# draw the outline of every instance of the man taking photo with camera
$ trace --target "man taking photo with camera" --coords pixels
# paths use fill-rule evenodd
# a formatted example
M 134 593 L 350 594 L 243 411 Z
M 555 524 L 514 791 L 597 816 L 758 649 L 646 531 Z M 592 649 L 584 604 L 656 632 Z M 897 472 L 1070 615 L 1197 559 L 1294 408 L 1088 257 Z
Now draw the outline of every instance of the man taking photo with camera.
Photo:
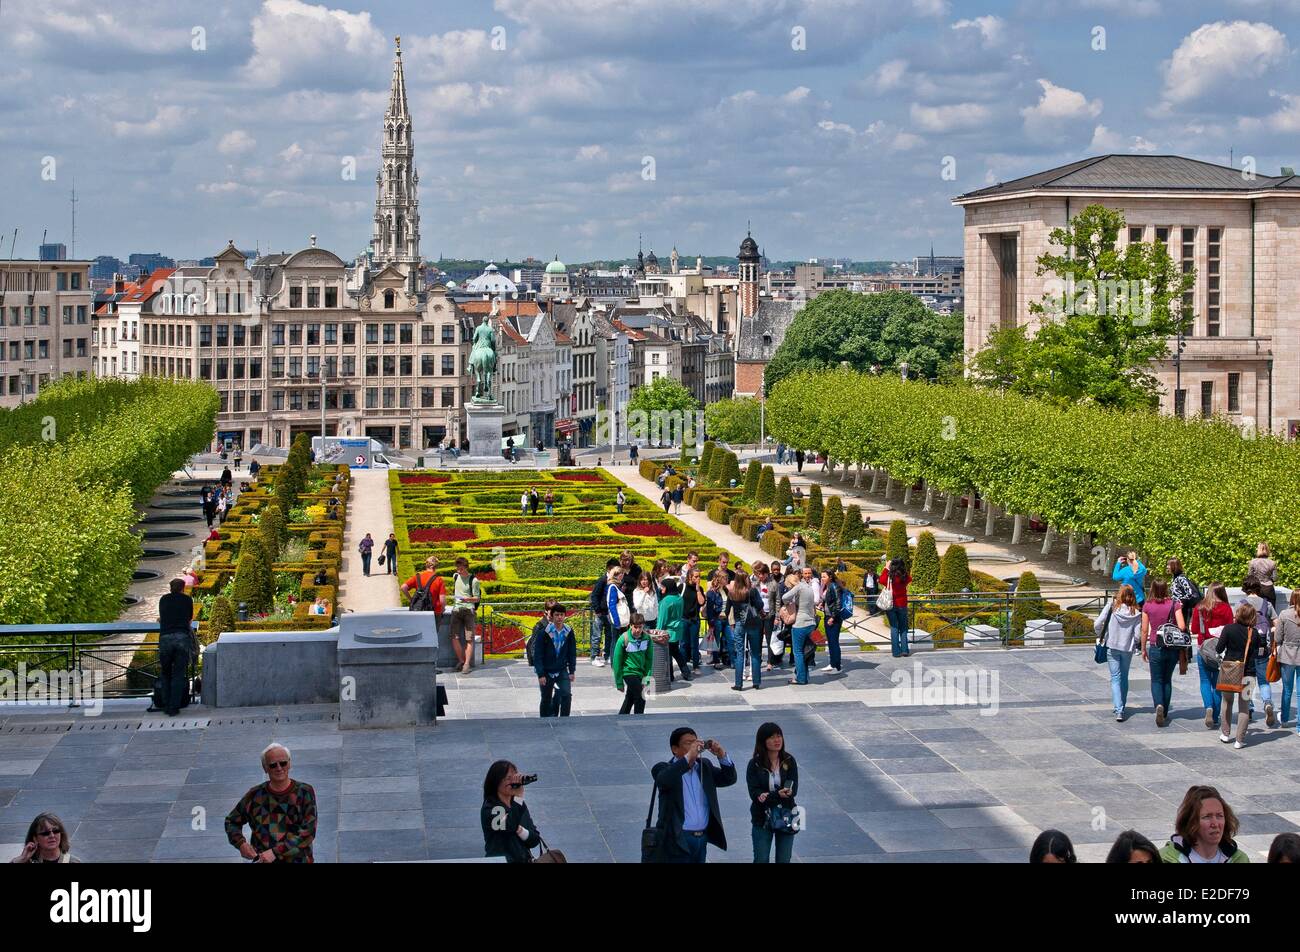
M 727 845 L 717 798 L 717 789 L 737 783 L 737 770 L 720 744 L 712 739 L 701 741 L 690 727 L 682 727 L 673 731 L 670 738 L 671 761 L 657 763 L 651 770 L 660 801 L 657 828 L 657 847 L 651 861 L 662 863 L 705 863 L 709 843 L 725 851 Z M 719 761 L 715 764 L 701 756 L 707 751 Z

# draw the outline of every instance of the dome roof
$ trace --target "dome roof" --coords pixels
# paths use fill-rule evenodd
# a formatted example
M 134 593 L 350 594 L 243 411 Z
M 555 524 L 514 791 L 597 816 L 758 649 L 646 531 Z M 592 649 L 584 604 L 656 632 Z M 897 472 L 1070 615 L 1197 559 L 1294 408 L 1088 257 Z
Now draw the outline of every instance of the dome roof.
M 494 263 L 489 262 L 481 275 L 472 279 L 465 283 L 465 290 L 472 293 L 499 294 L 497 293 L 512 294 L 517 293 L 517 285 L 502 274 Z
M 546 274 L 565 274 L 567 270 L 565 265 L 561 262 L 557 259 L 547 264 L 545 271 Z
M 648 262 L 657 263 L 658 260 L 652 249 L 647 256 L 645 260 Z
M 446 287 L 449 289 L 453 289 L 457 288 L 457 282 L 453 280 L 447 282 Z
M 754 260 L 759 258 L 759 250 L 756 241 L 748 233 L 746 237 L 741 243 L 738 258 L 742 260 Z

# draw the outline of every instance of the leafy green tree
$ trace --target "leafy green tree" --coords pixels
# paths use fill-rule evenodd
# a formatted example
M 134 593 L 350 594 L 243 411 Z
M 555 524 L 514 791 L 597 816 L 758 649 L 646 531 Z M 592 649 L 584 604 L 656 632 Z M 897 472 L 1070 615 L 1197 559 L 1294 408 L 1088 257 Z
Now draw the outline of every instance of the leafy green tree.
M 698 410 L 699 406 L 690 390 L 677 381 L 667 377 L 661 377 L 648 384 L 637 388 L 627 406 L 629 432 L 636 436 L 652 440 L 670 441 L 680 438 L 689 422 L 687 417 Z M 643 423 L 638 423 L 635 414 L 644 414 Z
M 905 361 L 911 377 L 927 379 L 937 376 L 942 367 L 962 352 L 965 323 L 961 314 L 938 315 L 906 291 L 895 291 L 866 295 L 839 290 L 818 295 L 794 319 L 766 371 L 767 393 L 788 376 L 800 370 L 817 370 L 839 366 L 846 361 L 852 369 L 870 370 L 874 365 L 892 373 Z
M 774 471 L 771 466 L 763 466 L 755 498 L 756 505 L 758 509 L 773 507 L 776 489 Z
M 250 612 L 269 612 L 273 606 L 275 593 L 275 579 L 260 538 L 257 534 L 249 532 L 242 536 L 239 558 L 232 591 L 233 601 L 245 604 Z
M 777 486 L 773 507 L 778 515 L 785 514 L 787 509 L 793 506 L 793 496 L 790 481 L 788 476 L 783 476 Z
M 728 487 L 733 484 L 737 487 L 741 487 L 742 483 L 742 478 L 737 455 L 733 452 L 726 453 L 724 470 L 721 477 L 721 486 Z
M 936 590 L 940 568 L 940 563 L 935 536 L 929 530 L 919 533 L 913 567 L 911 573 L 913 577 L 913 588 L 919 593 L 930 593 Z
M 901 558 L 910 569 L 911 562 L 907 526 L 902 519 L 891 522 L 886 541 L 886 558 L 891 561 L 896 558 Z
M 211 643 L 222 633 L 236 630 L 236 613 L 229 599 L 224 596 L 218 596 L 213 600 L 207 625 L 207 642 Z
M 744 397 L 720 400 L 709 404 L 705 407 L 706 430 L 711 437 L 732 444 L 747 444 L 756 443 L 760 440 L 761 404 L 757 398 Z
M 863 519 L 860 505 L 852 504 L 846 508 L 842 527 L 840 533 L 840 547 L 848 547 L 855 540 L 860 541 L 866 538 L 868 534 L 868 528 Z
M 820 528 L 824 517 L 824 511 L 822 491 L 820 484 L 814 483 L 810 488 L 805 509 L 805 524 L 810 528 Z
M 1127 411 L 1156 409 L 1162 389 L 1151 367 L 1168 356 L 1168 339 L 1191 326 L 1194 315 L 1183 307 L 1184 295 L 1195 288 L 1195 273 L 1170 257 L 1165 242 L 1133 242 L 1119 248 L 1118 237 L 1127 225 L 1122 213 L 1095 203 L 1081 210 L 1064 228 L 1053 229 L 1048 238 L 1053 248 L 1038 257 L 1038 276 L 1052 275 L 1052 285 L 1041 301 L 1030 302 L 1030 311 L 1038 316 L 1039 329 L 1031 338 L 1022 328 L 995 331 L 970 361 L 973 381 L 1046 399 L 1064 408 L 1082 402 Z
M 844 519 L 844 511 L 840 496 L 831 496 L 825 507 L 823 520 L 820 529 L 820 537 L 823 545 L 830 548 L 838 546 L 839 535 Z
M 953 544 L 946 549 L 941 560 L 939 576 L 935 591 L 942 593 L 956 593 L 971 589 L 971 577 L 966 549 L 963 545 Z
M 757 495 L 758 484 L 761 478 L 762 464 L 755 458 L 750 463 L 746 469 L 742 497 L 746 502 L 753 503 Z

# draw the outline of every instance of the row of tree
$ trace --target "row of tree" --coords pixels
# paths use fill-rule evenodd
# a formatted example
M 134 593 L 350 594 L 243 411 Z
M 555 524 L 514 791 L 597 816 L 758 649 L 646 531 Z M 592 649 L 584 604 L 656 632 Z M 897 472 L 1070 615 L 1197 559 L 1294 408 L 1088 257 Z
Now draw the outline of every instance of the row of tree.
M 1293 445 L 1271 437 L 1247 438 L 1225 423 L 1110 411 L 1090 406 L 1058 407 L 1039 400 L 973 388 L 923 384 L 841 370 L 800 373 L 784 381 L 769 397 L 768 412 L 773 435 L 791 445 L 816 446 L 837 462 L 879 469 L 907 485 L 923 479 L 929 488 L 956 495 L 978 492 L 1000 509 L 1013 514 L 1037 514 L 1059 532 L 1093 533 L 1099 541 L 1134 546 L 1155 567 L 1176 556 L 1198 581 L 1238 580 L 1259 541 L 1272 545 L 1282 581 L 1300 581 L 1300 527 L 1295 500 L 1300 498 L 1300 457 Z

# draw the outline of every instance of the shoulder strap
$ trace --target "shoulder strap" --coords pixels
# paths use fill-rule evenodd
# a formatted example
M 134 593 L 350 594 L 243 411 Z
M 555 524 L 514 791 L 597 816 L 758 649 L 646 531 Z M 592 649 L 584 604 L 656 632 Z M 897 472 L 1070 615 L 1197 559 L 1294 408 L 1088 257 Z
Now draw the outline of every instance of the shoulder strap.
M 435 575 L 431 572 L 428 580 L 427 585 L 420 581 L 417 574 L 417 590 L 429 594 Z
M 657 781 L 652 781 L 652 795 L 646 819 L 646 827 L 649 828 L 652 822 L 654 809 L 657 793 Z

